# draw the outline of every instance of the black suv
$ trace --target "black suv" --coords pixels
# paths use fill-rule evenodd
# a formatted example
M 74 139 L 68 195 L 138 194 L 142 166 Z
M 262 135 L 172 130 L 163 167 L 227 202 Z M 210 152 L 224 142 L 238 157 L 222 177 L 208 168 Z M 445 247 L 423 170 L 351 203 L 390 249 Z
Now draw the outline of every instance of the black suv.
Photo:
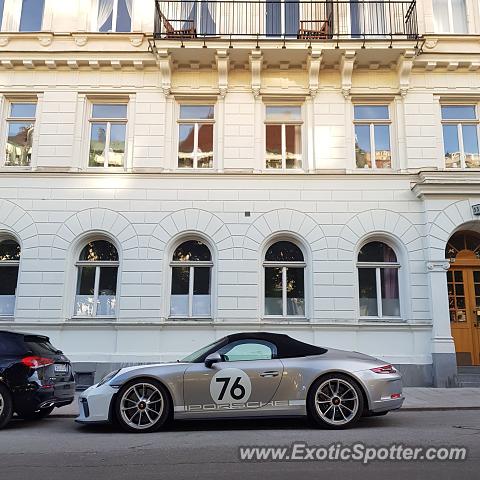
M 0 429 L 4 427 L 10 420 L 14 412 L 21 417 L 30 419 L 47 417 L 55 407 L 60 407 L 72 403 L 74 399 L 75 383 L 71 364 L 61 351 L 52 346 L 47 336 L 0 330 Z

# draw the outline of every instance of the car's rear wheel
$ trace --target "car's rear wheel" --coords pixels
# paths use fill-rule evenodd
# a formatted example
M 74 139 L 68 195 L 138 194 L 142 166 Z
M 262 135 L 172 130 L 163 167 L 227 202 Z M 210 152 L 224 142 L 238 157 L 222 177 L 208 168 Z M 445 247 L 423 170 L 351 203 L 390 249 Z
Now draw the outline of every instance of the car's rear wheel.
M 340 373 L 336 374 L 335 373 L 326 375 L 318 379 L 311 387 L 307 401 L 308 411 L 309 416 L 314 422 L 318 426 L 330 429 L 342 429 L 350 427 L 356 423 L 362 414 L 364 406 L 363 396 L 359 386 L 355 381 L 346 375 Z
M 9 390 L 5 386 L 0 384 L 0 429 L 4 428 L 8 424 L 12 417 L 13 413 L 13 404 L 11 396 Z
M 115 413 L 119 424 L 124 430 L 129 432 L 144 433 L 156 431 L 162 427 L 168 419 L 171 409 L 171 405 L 170 398 L 165 388 L 161 383 L 151 379 L 139 379 L 128 383 L 121 388 L 117 396 L 115 404 Z

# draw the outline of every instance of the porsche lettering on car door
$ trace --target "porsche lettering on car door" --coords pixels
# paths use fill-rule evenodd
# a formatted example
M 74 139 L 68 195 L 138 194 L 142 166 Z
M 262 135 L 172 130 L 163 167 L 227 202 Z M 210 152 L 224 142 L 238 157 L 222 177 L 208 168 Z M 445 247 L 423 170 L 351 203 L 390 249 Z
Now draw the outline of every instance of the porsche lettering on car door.
M 281 381 L 283 370 L 282 362 L 276 358 L 276 349 L 273 343 L 246 339 L 228 344 L 219 350 L 222 360 L 208 367 L 203 363 L 194 363 L 186 369 L 184 377 L 184 389 L 185 411 L 195 413 L 214 411 L 227 411 L 259 408 L 271 402 Z

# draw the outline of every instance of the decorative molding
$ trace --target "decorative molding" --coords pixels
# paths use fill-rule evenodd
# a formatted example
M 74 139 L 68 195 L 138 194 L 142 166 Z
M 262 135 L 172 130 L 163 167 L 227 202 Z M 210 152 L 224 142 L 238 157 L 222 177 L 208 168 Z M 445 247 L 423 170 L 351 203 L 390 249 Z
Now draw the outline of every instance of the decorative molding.
M 251 86 L 254 97 L 256 98 L 260 95 L 261 85 L 261 73 L 263 61 L 263 57 L 262 53 L 260 49 L 251 51 L 249 58 L 251 73 Z
M 447 260 L 443 259 L 441 260 L 427 261 L 426 264 L 428 273 L 429 272 L 444 272 L 450 269 L 450 262 Z
M 89 67 L 95 70 L 100 68 L 100 64 L 98 60 L 89 60 Z
M 73 38 L 76 45 L 81 47 L 85 46 L 88 42 L 88 36 L 86 35 L 73 35 Z
M 321 50 L 317 51 L 313 51 L 309 54 L 307 62 L 308 75 L 309 87 L 308 85 L 310 96 L 315 97 L 318 92 L 319 86 L 319 74 L 322 60 L 323 56 Z
M 328 247 L 325 235 L 320 225 L 309 215 L 300 211 L 291 209 L 280 209 L 267 212 L 255 219 L 249 227 L 244 237 L 242 258 L 245 260 L 253 260 L 259 258 L 261 248 L 266 240 L 275 236 L 281 237 L 290 236 L 293 238 L 298 237 L 303 240 L 304 245 L 310 249 L 313 261 L 323 260 L 327 260 L 327 253 Z
M 45 66 L 49 69 L 55 69 L 57 68 L 57 64 L 55 60 L 45 60 Z
M 23 60 L 22 63 L 25 68 L 29 69 L 33 69 L 35 67 L 35 63 L 34 65 L 33 60 Z
M 0 36 L 0 47 L 4 47 L 7 46 L 10 40 L 11 39 L 7 36 L 2 36 L 4 35 Z
M 1 60 L 1 65 L 2 67 L 7 69 L 11 69 L 13 68 L 13 64 L 11 60 Z
M 137 70 L 143 70 L 144 68 L 144 62 L 141 60 L 134 60 L 133 63 L 134 68 Z
M 432 195 L 479 195 L 480 189 L 480 172 L 472 171 L 461 171 L 429 172 L 421 172 L 418 176 L 419 180 L 412 184 L 411 188 L 414 194 L 419 198 Z
M 157 58 L 157 62 L 161 73 L 161 87 L 163 92 L 165 96 L 169 96 L 171 92 L 172 82 L 172 62 L 170 53 L 166 50 L 157 50 L 156 54 Z
M 399 86 L 400 94 L 404 97 L 407 93 L 410 86 L 410 77 L 414 62 L 416 54 L 415 50 L 407 50 L 400 58 L 398 62 L 397 68 L 397 72 L 399 80 Z
M 427 39 L 424 44 L 425 48 L 430 49 L 431 49 L 435 48 L 438 43 L 438 39 Z
M 130 37 L 130 42 L 132 46 L 136 47 L 140 47 L 143 43 L 144 39 L 144 35 L 142 34 L 140 35 L 135 35 Z
M 78 62 L 75 60 L 68 60 L 67 62 L 67 66 L 71 69 L 75 70 L 79 68 Z
M 356 57 L 356 52 L 353 50 L 346 50 L 342 58 L 340 63 L 341 81 L 341 88 L 343 96 L 347 99 L 350 95 L 352 86 L 352 77 L 354 65 Z
M 122 67 L 121 61 L 119 60 L 111 60 L 110 63 L 111 67 L 116 70 L 120 70 Z
M 38 40 L 41 46 L 46 47 L 50 46 L 52 42 L 53 35 L 51 34 L 43 34 L 38 36 Z
M 216 58 L 216 62 L 218 75 L 218 85 L 220 96 L 224 98 L 228 90 L 228 81 L 229 61 L 229 57 L 226 49 L 217 50 Z

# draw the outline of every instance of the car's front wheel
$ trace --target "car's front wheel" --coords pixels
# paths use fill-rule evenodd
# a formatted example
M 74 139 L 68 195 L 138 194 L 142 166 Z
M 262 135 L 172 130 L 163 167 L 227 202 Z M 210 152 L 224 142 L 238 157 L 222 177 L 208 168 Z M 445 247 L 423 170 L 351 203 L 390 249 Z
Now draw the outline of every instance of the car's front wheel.
M 115 404 L 115 413 L 119 424 L 124 430 L 129 432 L 144 433 L 156 431 L 162 427 L 169 417 L 171 408 L 170 398 L 165 388 L 161 383 L 151 379 L 138 379 L 128 383 L 121 388 L 117 396 Z
M 5 386 L 0 384 L 0 429 L 4 428 L 8 424 L 12 417 L 13 413 L 13 404 L 11 396 L 9 390 Z
M 362 414 L 364 406 L 363 396 L 359 386 L 355 381 L 346 375 L 340 373 L 336 374 L 328 374 L 318 379 L 311 387 L 307 401 L 309 417 L 313 420 L 316 425 L 330 429 L 342 429 L 347 428 L 355 424 Z

